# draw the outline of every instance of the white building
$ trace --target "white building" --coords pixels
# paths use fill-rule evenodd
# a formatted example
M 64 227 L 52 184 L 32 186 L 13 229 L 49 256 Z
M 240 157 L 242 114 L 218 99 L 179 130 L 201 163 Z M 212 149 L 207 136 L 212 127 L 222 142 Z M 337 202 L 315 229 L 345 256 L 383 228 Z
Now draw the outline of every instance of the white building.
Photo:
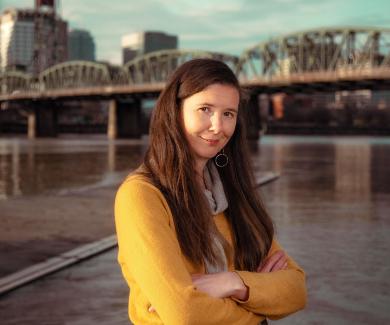
M 18 21 L 15 17 L 15 12 L 11 11 L 7 11 L 0 17 L 0 44 L 1 66 L 2 70 L 8 67 L 26 67 L 30 65 L 33 57 L 34 35 L 34 21 L 32 20 Z
M 11 9 L 4 10 L 0 17 L 0 66 L 2 70 L 13 70 L 11 69 L 23 70 L 27 72 L 39 72 L 48 67 L 56 63 L 67 60 L 67 23 L 62 20 L 51 15 L 46 12 L 39 12 L 29 9 Z M 40 30 L 39 35 L 35 35 L 36 30 Z

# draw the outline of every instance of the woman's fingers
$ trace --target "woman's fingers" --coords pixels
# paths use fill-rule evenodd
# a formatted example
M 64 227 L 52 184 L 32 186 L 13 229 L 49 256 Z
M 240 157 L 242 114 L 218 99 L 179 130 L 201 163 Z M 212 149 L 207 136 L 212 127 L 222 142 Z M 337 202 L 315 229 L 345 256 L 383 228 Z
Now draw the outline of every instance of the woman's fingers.
M 270 272 L 275 263 L 283 256 L 283 251 L 278 251 L 276 252 L 264 260 L 259 266 L 257 270 L 257 272 Z
M 287 259 L 285 255 L 279 259 L 273 266 L 271 270 L 271 272 L 276 271 L 283 269 L 284 269 L 284 268 L 287 263 Z
M 191 277 L 192 277 L 192 281 L 196 280 L 202 277 L 204 275 L 200 274 L 192 274 Z
M 262 264 L 258 267 L 257 272 L 270 272 L 279 270 L 284 268 L 287 261 L 284 251 L 280 250 L 279 250 L 266 259 Z
M 241 279 L 236 273 L 232 272 L 216 272 L 218 273 L 206 274 L 196 274 L 192 275 L 192 279 L 193 283 L 197 290 L 206 293 L 210 296 L 216 298 L 225 298 L 229 297 L 233 295 L 243 295 L 247 292 L 247 288 L 244 284 Z

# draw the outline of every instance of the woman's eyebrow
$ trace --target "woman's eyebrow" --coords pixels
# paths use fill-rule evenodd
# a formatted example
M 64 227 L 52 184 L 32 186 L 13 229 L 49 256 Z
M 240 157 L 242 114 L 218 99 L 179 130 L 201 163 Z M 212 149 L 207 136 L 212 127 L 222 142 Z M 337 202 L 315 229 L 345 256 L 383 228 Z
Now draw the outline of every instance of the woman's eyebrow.
M 203 103 L 199 103 L 198 106 L 204 106 L 215 107 L 215 105 L 210 103 L 205 102 Z
M 238 111 L 238 109 L 232 108 L 228 108 L 227 111 L 229 111 L 237 113 Z
M 206 102 L 198 104 L 198 106 L 205 106 L 212 107 L 216 107 L 216 105 L 209 103 Z M 225 110 L 230 111 L 232 111 L 236 113 L 238 112 L 238 109 L 234 108 L 228 108 Z

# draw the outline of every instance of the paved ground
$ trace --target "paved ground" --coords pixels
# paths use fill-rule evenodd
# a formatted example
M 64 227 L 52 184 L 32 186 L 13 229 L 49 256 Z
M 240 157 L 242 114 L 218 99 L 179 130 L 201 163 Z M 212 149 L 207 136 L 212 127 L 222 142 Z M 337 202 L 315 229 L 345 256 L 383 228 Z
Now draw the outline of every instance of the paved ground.
M 79 245 L 94 241 L 110 235 L 115 232 L 113 217 L 113 203 L 116 187 L 112 186 L 78 192 L 73 192 L 62 195 L 43 195 L 28 197 L 12 198 L 0 203 L 2 225 L 0 232 L 0 260 L 5 262 L 0 264 L 0 277 L 6 275 L 74 248 Z
M 105 324 L 110 325 L 129 324 L 127 313 L 127 302 L 128 290 L 122 279 L 121 274 L 116 262 L 116 248 L 82 263 L 58 272 L 8 294 L 0 300 L 1 325 L 25 324 L 58 325 L 71 324 L 75 325 L 96 324 Z

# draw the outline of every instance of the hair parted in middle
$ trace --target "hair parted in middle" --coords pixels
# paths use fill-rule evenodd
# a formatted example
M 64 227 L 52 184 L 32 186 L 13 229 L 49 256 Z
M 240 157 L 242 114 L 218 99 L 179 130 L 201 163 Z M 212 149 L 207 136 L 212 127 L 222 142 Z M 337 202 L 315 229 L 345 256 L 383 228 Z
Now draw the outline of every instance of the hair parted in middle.
M 177 236 L 183 254 L 196 265 L 202 265 L 205 259 L 216 264 L 223 263 L 212 247 L 213 236 L 218 236 L 222 242 L 229 259 L 234 259 L 235 268 L 239 270 L 255 271 L 267 254 L 271 244 L 274 232 L 273 224 L 263 205 L 255 188 L 254 180 L 246 138 L 244 115 L 246 110 L 242 103 L 242 92 L 236 77 L 229 67 L 223 62 L 211 59 L 194 59 L 183 64 L 173 73 L 159 97 L 152 115 L 150 130 L 150 145 L 145 157 L 141 172 L 156 186 L 162 191 L 170 207 L 173 217 Z M 228 207 L 225 214 L 232 230 L 234 251 L 218 232 L 212 217 L 209 205 L 195 178 L 194 158 L 184 133 L 181 113 L 184 100 L 214 84 L 233 86 L 240 94 L 241 103 L 238 111 L 236 129 L 223 150 L 229 157 L 229 165 L 218 170 L 223 184 L 228 203 Z M 212 158 L 207 164 L 215 163 Z

